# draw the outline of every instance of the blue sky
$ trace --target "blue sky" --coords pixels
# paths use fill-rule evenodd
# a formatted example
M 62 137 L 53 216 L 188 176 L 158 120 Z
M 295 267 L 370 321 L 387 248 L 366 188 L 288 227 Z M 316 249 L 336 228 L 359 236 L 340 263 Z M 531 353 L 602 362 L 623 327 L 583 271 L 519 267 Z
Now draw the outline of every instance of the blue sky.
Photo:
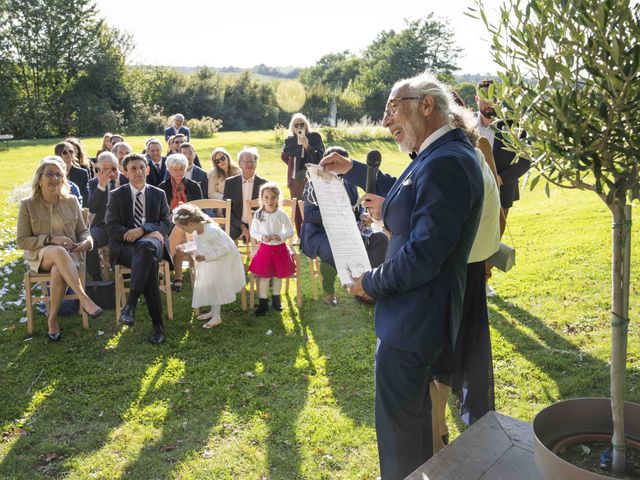
M 221 2 L 214 0 L 188 0 L 179 2 L 162 0 L 97 0 L 99 10 L 108 23 L 132 34 L 137 45 L 130 63 L 177 66 L 227 66 L 250 67 L 262 63 L 272 66 L 308 66 L 314 64 L 322 55 L 347 49 L 357 53 L 372 41 L 381 30 L 403 28 L 405 18 L 419 19 L 431 12 L 450 21 L 458 45 L 464 48 L 465 54 L 458 62 L 462 73 L 488 73 L 496 70 L 488 52 L 488 37 L 481 23 L 463 14 L 474 2 L 467 0 L 450 0 L 443 2 L 409 0 L 390 2 L 375 0 L 324 0 L 320 2 L 307 2 L 256 0 L 234 0 Z M 485 0 L 486 11 L 495 12 L 501 2 L 497 0 Z

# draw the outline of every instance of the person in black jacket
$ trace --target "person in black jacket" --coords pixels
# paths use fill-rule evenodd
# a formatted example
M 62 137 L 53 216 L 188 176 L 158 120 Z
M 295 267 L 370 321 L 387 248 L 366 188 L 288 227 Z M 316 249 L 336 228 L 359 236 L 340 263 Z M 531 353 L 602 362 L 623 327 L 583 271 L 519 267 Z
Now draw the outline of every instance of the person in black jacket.
M 88 189 L 89 175 L 87 170 L 77 165 L 77 160 L 75 156 L 75 150 L 72 144 L 65 142 L 60 142 L 54 146 L 55 155 L 62 158 L 66 166 L 68 180 L 75 184 L 79 189 L 82 200 L 82 205 L 86 205 L 88 198 Z
M 291 198 L 301 199 L 303 194 L 306 181 L 306 174 L 305 165 L 309 163 L 318 164 L 324 155 L 325 148 L 321 136 L 316 132 L 311 132 L 307 118 L 302 113 L 295 113 L 292 117 L 289 126 L 289 135 L 285 139 L 281 155 L 281 160 L 287 164 L 287 185 L 289 188 Z M 297 235 L 300 235 L 301 220 L 301 216 L 298 211 L 295 220 Z
M 478 128 L 480 135 L 486 137 L 491 145 L 497 173 L 497 182 L 499 187 L 501 208 L 500 225 L 500 234 L 503 235 L 506 225 L 506 219 L 510 209 L 515 201 L 519 200 L 519 180 L 530 168 L 532 162 L 522 157 L 518 158 L 514 163 L 515 153 L 506 149 L 504 145 L 502 134 L 505 124 L 501 121 L 495 122 L 496 113 L 494 108 L 495 98 L 492 103 L 488 98 L 489 90 L 494 80 L 481 80 L 477 85 L 478 93 L 475 98 L 478 106 L 477 118 L 478 122 Z M 487 284 L 487 296 L 495 296 L 493 289 Z M 490 278 L 492 265 L 486 264 L 487 278 Z M 522 137 L 527 134 L 523 132 Z
M 122 162 L 130 182 L 112 191 L 107 206 L 106 223 L 109 234 L 110 260 L 112 265 L 118 263 L 131 269 L 130 289 L 125 307 L 121 310 L 120 322 L 133 327 L 135 320 L 135 311 L 139 296 L 144 294 L 148 311 L 153 324 L 153 333 L 149 340 L 154 344 L 164 343 L 165 338 L 162 317 L 162 308 L 159 290 L 158 267 L 161 260 L 171 261 L 167 237 L 173 225 L 165 194 L 161 189 L 145 184 L 148 166 L 146 159 L 139 154 L 129 154 Z
M 155 186 L 157 186 L 164 180 L 166 172 L 166 157 L 162 156 L 162 145 L 159 140 L 155 138 L 152 138 L 146 141 L 146 155 L 148 162 L 148 167 L 149 165 L 147 176 L 146 183 Z
M 86 206 L 93 217 L 90 221 L 90 233 L 94 240 L 94 248 L 86 254 L 87 271 L 94 281 L 103 280 L 100 265 L 100 261 L 98 249 L 104 246 L 108 245 L 109 239 L 105 219 L 109 194 L 114 190 L 123 184 L 128 182 L 121 183 L 118 167 L 118 161 L 116 157 L 113 153 L 105 151 L 98 156 L 96 162 L 96 176 L 90 180 L 88 185 L 89 195 Z
M 188 165 L 188 159 L 183 154 L 172 154 L 167 159 L 167 169 L 169 176 L 166 180 L 161 183 L 158 187 L 165 192 L 171 213 L 178 205 L 203 198 L 202 192 L 198 183 L 185 177 L 185 173 Z M 183 284 L 183 279 L 182 264 L 184 257 L 184 253 L 176 249 L 177 245 L 186 242 L 184 231 L 180 229 L 173 229 L 169 237 L 171 254 L 174 262 L 175 268 L 173 287 L 174 291 L 181 291 Z

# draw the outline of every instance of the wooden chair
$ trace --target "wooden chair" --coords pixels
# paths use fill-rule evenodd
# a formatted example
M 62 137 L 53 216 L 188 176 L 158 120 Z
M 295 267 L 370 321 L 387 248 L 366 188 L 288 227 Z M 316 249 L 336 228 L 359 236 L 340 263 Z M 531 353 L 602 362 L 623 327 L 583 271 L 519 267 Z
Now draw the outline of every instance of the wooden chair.
M 126 304 L 128 294 L 130 290 L 130 279 L 131 269 L 116 263 L 114 271 L 116 306 L 116 323 L 120 321 L 121 310 Z M 171 286 L 170 271 L 170 263 L 164 259 L 159 262 L 158 276 L 159 274 L 159 289 L 166 297 L 168 319 L 173 320 L 173 302 Z
M 296 303 L 299 308 L 302 304 L 301 285 L 300 258 L 300 253 L 294 250 L 293 247 L 294 237 L 290 237 L 286 242 L 288 247 L 293 253 L 293 258 L 296 268 L 294 276 L 296 280 Z M 296 199 L 285 199 L 281 201 L 281 206 L 290 208 L 290 216 L 293 225 L 295 225 Z M 253 310 L 255 303 L 256 277 L 249 271 L 250 281 L 250 303 L 249 307 Z M 291 277 L 286 278 L 284 291 L 288 293 L 289 287 L 289 281 Z M 256 247 L 253 251 L 257 248 L 257 243 L 251 238 L 250 244 Z M 247 202 L 251 207 L 254 202 L 257 204 L 258 200 L 252 200 L 251 202 Z
M 111 270 L 109 258 L 109 245 L 104 246 L 99 248 L 98 253 L 100 261 L 100 266 L 103 280 L 108 280 L 111 275 Z
M 29 334 L 33 333 L 33 303 L 45 302 L 48 311 L 50 306 L 49 284 L 51 280 L 51 276 L 50 272 L 39 273 L 27 270 L 23 278 L 26 297 L 27 329 Z M 85 287 L 86 273 L 86 257 L 85 252 L 81 252 L 82 260 L 79 270 L 80 281 L 83 288 Z M 81 306 L 80 311 L 84 328 L 88 329 L 89 326 L 87 314 Z M 62 300 L 80 300 L 75 292 L 72 294 L 65 294 Z M 89 212 L 86 207 L 82 212 L 85 223 L 88 225 L 88 220 Z M 40 287 L 41 294 L 33 293 L 37 285 Z
M 202 209 L 212 209 L 221 210 L 223 215 L 219 217 L 212 217 L 226 233 L 228 235 L 230 234 L 231 218 L 231 200 L 204 199 L 188 202 Z M 190 255 L 188 255 L 190 279 L 192 287 L 193 287 L 195 280 L 195 271 L 197 263 Z M 241 290 L 241 303 L 243 311 L 246 311 L 246 290 Z M 198 308 L 194 309 L 196 316 L 200 314 Z M 187 233 L 187 240 L 191 240 L 192 236 Z
M 317 283 L 322 281 L 319 261 L 319 257 L 311 258 L 307 257 L 311 276 L 312 288 L 312 296 L 314 300 L 317 300 Z M 303 200 L 298 200 L 299 210 L 303 223 L 304 221 L 304 204 Z
M 24 285 L 26 296 L 27 329 L 29 334 L 33 334 L 33 304 L 44 301 L 48 310 L 50 307 L 49 282 L 51 281 L 51 274 L 48 272 L 38 273 L 28 270 L 24 275 Z M 82 251 L 82 264 L 79 270 L 80 280 L 84 289 L 86 272 L 85 267 L 85 255 Z M 80 311 L 84 328 L 88 329 L 89 326 L 87 313 L 80 306 Z M 78 294 L 65 294 L 63 300 L 79 300 Z M 41 292 L 39 295 L 32 290 L 36 288 L 37 284 L 40 288 Z

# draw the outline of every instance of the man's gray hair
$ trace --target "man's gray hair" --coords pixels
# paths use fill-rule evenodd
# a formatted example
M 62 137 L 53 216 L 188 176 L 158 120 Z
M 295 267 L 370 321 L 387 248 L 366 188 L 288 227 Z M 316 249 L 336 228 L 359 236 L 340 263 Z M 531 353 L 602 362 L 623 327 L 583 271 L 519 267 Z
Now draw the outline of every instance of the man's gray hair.
M 181 119 L 183 122 L 185 118 L 183 114 L 179 113 L 178 113 L 174 115 L 174 119 Z
M 239 163 L 240 163 L 241 158 L 244 154 L 248 154 L 252 156 L 256 162 L 259 160 L 259 156 L 258 149 L 255 147 L 245 147 L 244 149 L 239 152 L 237 156 L 238 162 Z
M 111 152 L 107 151 L 104 151 L 97 156 L 96 163 L 99 165 L 103 164 L 104 162 L 109 161 L 113 162 L 114 166 L 118 166 L 118 160 L 115 154 Z M 122 144 L 122 142 L 120 142 L 116 145 L 118 145 Z
M 440 118 L 445 122 L 450 123 L 450 116 L 454 106 L 451 94 L 450 88 L 438 80 L 434 75 L 429 72 L 425 72 L 417 76 L 407 79 L 403 79 L 396 82 L 393 87 L 392 92 L 404 87 L 408 89 L 407 95 L 418 96 L 430 96 L 434 99 L 435 110 Z
M 111 152 L 117 155 L 120 149 L 125 147 L 128 148 L 129 152 L 133 151 L 132 150 L 131 146 L 127 143 L 123 142 L 118 142 L 112 147 Z
M 173 154 L 168 157 L 166 161 L 167 168 L 180 167 L 186 170 L 188 166 L 188 160 L 185 155 L 177 153 L 178 154 Z

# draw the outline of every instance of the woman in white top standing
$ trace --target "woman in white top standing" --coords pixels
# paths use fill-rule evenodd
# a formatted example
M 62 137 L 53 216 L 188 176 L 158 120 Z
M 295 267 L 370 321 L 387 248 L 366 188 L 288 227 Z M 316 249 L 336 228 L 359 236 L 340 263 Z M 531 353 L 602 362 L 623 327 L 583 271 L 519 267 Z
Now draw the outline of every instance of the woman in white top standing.
M 259 247 L 249 266 L 249 270 L 256 276 L 260 277 L 258 281 L 259 305 L 255 311 L 255 315 L 264 315 L 268 309 L 267 291 L 270 278 L 272 281 L 272 307 L 278 311 L 282 310 L 280 295 L 282 283 L 281 279 L 289 277 L 295 273 L 296 267 L 285 241 L 293 236 L 293 225 L 288 215 L 279 208 L 280 189 L 275 183 L 266 183 L 261 186 L 259 195 L 261 206 L 255 213 L 250 230 L 251 237 L 260 243 Z

